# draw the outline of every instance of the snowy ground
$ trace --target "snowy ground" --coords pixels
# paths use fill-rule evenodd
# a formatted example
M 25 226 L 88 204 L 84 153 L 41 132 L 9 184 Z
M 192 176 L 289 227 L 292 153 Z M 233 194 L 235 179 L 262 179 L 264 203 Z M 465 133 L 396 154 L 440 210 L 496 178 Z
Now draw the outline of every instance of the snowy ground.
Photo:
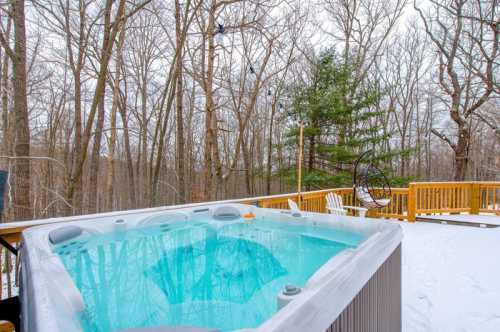
M 483 228 L 434 224 L 430 223 L 405 223 L 401 223 L 404 232 L 403 249 L 403 332 L 433 331 L 438 332 L 470 331 L 487 332 L 500 332 L 500 228 Z

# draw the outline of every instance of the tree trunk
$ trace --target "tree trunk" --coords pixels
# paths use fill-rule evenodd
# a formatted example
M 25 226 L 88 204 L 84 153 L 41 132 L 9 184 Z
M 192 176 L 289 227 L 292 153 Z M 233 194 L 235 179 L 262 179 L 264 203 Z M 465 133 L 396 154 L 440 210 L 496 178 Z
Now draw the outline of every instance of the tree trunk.
M 153 178 L 151 188 L 152 186 L 152 194 L 151 196 L 155 203 L 157 202 L 158 196 L 158 185 L 160 177 L 160 172 L 162 163 L 164 146 L 165 146 L 165 139 L 168 125 L 168 121 L 174 98 L 176 89 L 176 84 L 175 73 L 168 82 L 170 82 L 165 89 L 166 107 L 163 101 L 160 109 L 164 110 L 165 114 L 163 118 L 163 124 L 162 122 L 158 142 L 158 149 L 152 177 Z
M 27 84 L 26 61 L 26 42 L 25 19 L 25 4 L 24 0 L 18 0 L 13 3 L 13 12 L 15 32 L 15 58 L 13 61 L 14 112 L 15 112 L 15 154 L 18 158 L 15 163 L 14 204 L 15 208 L 14 213 L 15 220 L 26 220 L 32 218 L 32 213 L 30 197 L 30 135 L 27 102 Z
M 12 155 L 12 146 L 11 142 L 13 141 L 11 132 L 12 130 L 12 116 L 9 107 L 9 65 L 10 59 L 6 51 L 2 58 L 1 87 L 2 115 L 2 123 L 3 137 L 2 148 L 3 154 L 8 156 Z M 5 34 L 8 38 L 10 36 L 11 26 L 11 20 L 9 17 L 7 24 L 7 28 Z
M 104 77 L 104 84 L 101 90 L 95 92 L 99 94 L 98 115 L 94 135 L 94 142 L 92 150 L 90 168 L 88 198 L 88 212 L 98 212 L 97 200 L 98 198 L 98 185 L 97 187 L 99 169 L 100 153 L 102 136 L 102 132 L 104 124 L 105 112 L 105 94 L 106 90 L 105 83 L 106 77 Z M 110 43 L 114 43 L 114 40 L 111 40 L 111 6 L 108 7 L 109 3 L 105 4 L 109 9 L 105 11 L 104 22 L 104 32 L 102 44 L 102 51 L 100 63 L 109 62 L 109 58 L 106 60 L 106 56 L 111 57 L 111 54 L 105 54 L 106 50 L 108 50 Z M 107 76 L 107 70 L 103 75 Z
M 109 141 L 109 147 L 107 167 L 106 182 L 106 202 L 108 211 L 112 211 L 114 208 L 114 180 L 115 174 L 114 170 L 115 166 L 115 160 L 116 140 L 117 136 L 116 123 L 117 107 L 115 99 L 118 99 L 117 93 L 119 92 L 115 91 L 113 93 L 113 99 L 114 99 L 111 111 L 111 117 L 110 121 L 111 131 Z M 118 84 L 119 79 L 115 79 L 115 84 Z M 117 89 L 115 85 L 114 89 Z M 118 72 L 115 74 L 118 75 Z
M 74 146 L 74 162 L 75 166 L 82 163 L 82 120 L 81 97 L 81 73 L 79 69 L 74 75 L 75 83 L 74 81 L 75 95 L 75 99 L 74 103 L 75 111 L 75 123 Z M 75 185 L 74 198 L 72 202 L 73 208 L 73 213 L 78 215 L 82 213 L 82 204 L 83 196 L 82 192 L 83 188 L 83 183 L 82 176 L 75 181 Z M 68 215 L 72 212 L 68 210 Z
M 271 191 L 272 169 L 272 150 L 273 128 L 273 124 L 276 108 L 276 103 L 274 100 L 271 106 L 271 113 L 269 127 L 269 132 L 267 161 L 266 184 L 266 193 L 267 195 L 271 195 Z
M 120 108 L 120 113 L 122 121 L 125 150 L 126 160 L 128 175 L 128 192 L 130 196 L 130 200 L 129 205 L 130 208 L 137 208 L 137 203 L 135 189 L 135 182 L 134 169 L 132 157 L 131 153 L 130 138 L 129 134 L 127 114 L 126 107 L 126 103 L 123 103 Z
M 316 136 L 312 133 L 309 137 L 309 150 L 308 167 L 308 171 L 311 172 L 314 170 L 315 160 L 316 148 L 315 150 L 316 144 Z M 311 187 L 308 183 L 306 186 L 306 190 L 311 190 Z M 313 127 L 317 126 L 317 124 L 313 124 Z
M 148 78 L 146 70 L 142 79 L 141 96 L 141 115 L 142 119 L 141 132 L 141 140 L 140 142 L 141 146 L 142 158 L 140 163 L 138 163 L 138 173 L 141 179 L 141 185 L 140 189 L 142 193 L 141 198 L 141 207 L 146 207 L 149 205 L 151 197 L 150 192 L 150 185 L 148 167 L 148 126 L 147 103 L 147 90 Z
M 75 95 L 74 94 L 75 124 L 74 145 L 73 160 L 74 166 L 82 163 L 82 112 L 82 91 L 81 72 L 86 58 L 85 35 L 85 28 L 86 10 L 82 6 L 82 2 L 79 2 L 79 20 L 80 24 L 79 29 L 78 52 L 76 65 L 74 62 L 71 41 L 69 17 L 66 17 L 67 39 L 67 46 L 69 53 L 69 60 L 73 70 Z M 83 189 L 83 180 L 81 176 L 75 182 L 74 198 L 72 202 L 74 214 L 78 215 L 82 213 Z M 70 212 L 68 208 L 66 212 Z
M 214 136 L 214 119 L 213 121 L 214 116 L 213 85 L 214 63 L 215 55 L 214 32 L 215 19 L 216 1 L 213 0 L 209 12 L 209 16 L 206 37 L 208 40 L 208 53 L 206 78 L 204 81 L 204 87 L 206 98 L 205 113 L 205 132 L 206 130 L 204 157 L 204 189 L 203 194 L 205 200 L 211 200 L 213 196 L 213 185 L 212 181 L 213 173 L 212 171 L 213 163 L 212 157 L 216 138 Z
M 241 144 L 242 148 L 243 160 L 245 169 L 244 173 L 245 177 L 245 184 L 246 192 L 247 196 L 251 196 L 252 192 L 251 179 L 251 167 L 250 154 L 247 142 L 248 140 L 248 134 L 246 138 L 243 135 Z
M 454 181 L 464 181 L 466 178 L 469 155 L 470 133 L 467 126 L 464 126 L 459 129 L 459 135 L 456 146 L 454 150 L 455 154 L 455 164 Z
M 110 122 L 111 130 L 109 142 L 109 147 L 107 171 L 106 187 L 107 205 L 107 210 L 111 212 L 114 208 L 114 180 L 115 174 L 114 170 L 115 166 L 115 153 L 117 136 L 116 123 L 117 111 L 120 95 L 120 80 L 122 61 L 123 61 L 122 52 L 125 36 L 125 29 L 123 29 L 120 34 L 117 50 L 117 59 L 115 67 L 115 76 L 113 84 L 113 99 L 111 111 L 111 117 Z
M 401 177 L 405 177 L 406 176 L 407 160 L 405 155 L 403 154 L 401 157 L 401 164 L 400 175 Z M 401 143 L 400 148 L 401 146 L 401 151 L 404 151 L 406 148 L 406 133 L 404 129 L 402 135 L 401 139 Z
M 99 212 L 99 208 L 97 205 L 99 192 L 98 191 L 99 166 L 100 160 L 100 154 L 102 137 L 102 133 L 104 122 L 105 113 L 104 100 L 104 96 L 102 96 L 101 102 L 98 108 L 98 116 L 95 128 L 94 137 L 94 142 L 92 150 L 90 166 L 89 182 L 88 195 L 88 213 Z
M 185 156 L 184 149 L 185 144 L 184 139 L 183 116 L 183 76 L 182 74 L 183 44 L 181 20 L 180 5 L 178 0 L 176 0 L 175 3 L 176 38 L 176 44 L 178 48 L 178 55 L 176 59 L 176 77 L 177 81 L 176 88 L 176 148 L 177 155 L 176 158 L 177 184 L 178 188 L 177 203 L 182 204 L 186 202 L 185 185 L 185 173 L 184 160 Z

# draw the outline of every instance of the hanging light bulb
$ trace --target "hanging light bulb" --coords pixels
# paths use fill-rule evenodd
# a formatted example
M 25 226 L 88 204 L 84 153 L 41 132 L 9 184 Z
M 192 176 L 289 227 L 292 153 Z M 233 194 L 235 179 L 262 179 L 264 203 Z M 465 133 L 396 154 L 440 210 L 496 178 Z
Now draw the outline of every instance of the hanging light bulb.
M 224 34 L 225 32 L 225 27 L 220 23 L 218 23 L 217 32 L 217 33 Z
M 216 28 L 215 35 L 216 40 L 218 44 L 223 44 L 225 29 L 225 27 L 220 23 L 218 23 Z

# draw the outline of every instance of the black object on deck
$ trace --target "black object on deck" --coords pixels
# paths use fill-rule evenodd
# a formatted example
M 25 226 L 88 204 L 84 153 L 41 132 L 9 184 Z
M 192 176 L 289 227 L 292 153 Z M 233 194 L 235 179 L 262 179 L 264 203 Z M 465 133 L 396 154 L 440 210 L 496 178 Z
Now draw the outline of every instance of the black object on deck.
M 16 331 L 20 331 L 20 305 L 19 296 L 9 298 L 0 301 L 0 320 L 10 321 L 14 326 Z

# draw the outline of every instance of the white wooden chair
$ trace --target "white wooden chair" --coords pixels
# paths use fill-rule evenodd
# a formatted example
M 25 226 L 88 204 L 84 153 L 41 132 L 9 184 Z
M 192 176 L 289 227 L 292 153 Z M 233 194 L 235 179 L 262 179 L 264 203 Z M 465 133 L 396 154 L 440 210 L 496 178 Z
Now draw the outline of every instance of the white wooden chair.
M 293 212 L 291 213 L 296 212 L 300 212 L 300 210 L 296 202 L 290 199 L 288 199 L 288 205 L 290 209 Z
M 330 214 L 339 215 L 347 215 L 347 209 L 358 211 L 359 217 L 365 217 L 368 209 L 361 207 L 351 206 L 347 206 L 343 205 L 342 198 L 341 196 L 333 193 L 326 194 L 326 208 Z
M 296 202 L 290 199 L 288 199 L 288 204 L 291 211 L 291 215 L 294 217 L 302 217 L 302 215 L 301 211 L 298 206 Z

